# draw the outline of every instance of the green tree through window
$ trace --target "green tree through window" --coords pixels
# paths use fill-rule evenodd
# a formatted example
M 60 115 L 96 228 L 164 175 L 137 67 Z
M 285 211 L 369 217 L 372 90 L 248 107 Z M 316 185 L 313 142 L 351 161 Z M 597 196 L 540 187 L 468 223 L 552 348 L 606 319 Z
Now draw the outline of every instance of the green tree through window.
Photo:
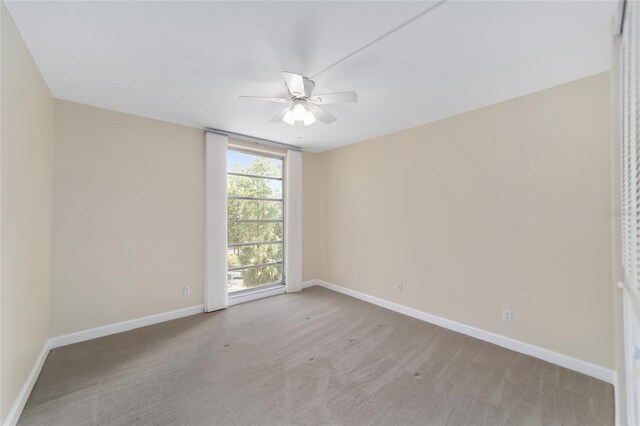
M 228 177 L 228 238 L 230 246 L 228 251 L 229 281 L 230 291 L 261 286 L 261 285 L 282 282 L 283 236 L 283 222 L 282 179 L 268 179 L 236 175 L 232 173 L 260 176 L 282 178 L 282 160 L 252 155 L 243 155 L 252 161 L 237 161 L 232 163 Z M 232 268 L 271 264 L 273 265 L 236 270 Z M 246 243 L 266 243 L 268 242 L 278 242 L 273 244 L 235 245 Z M 244 198 L 261 198 L 265 200 L 242 199 Z

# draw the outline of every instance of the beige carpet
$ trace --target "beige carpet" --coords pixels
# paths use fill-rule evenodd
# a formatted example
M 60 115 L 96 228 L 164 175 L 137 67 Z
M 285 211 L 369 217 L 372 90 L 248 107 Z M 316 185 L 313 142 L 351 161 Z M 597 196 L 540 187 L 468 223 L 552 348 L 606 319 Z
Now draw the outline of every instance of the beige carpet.
M 120 425 L 143 424 L 201 425 L 320 425 L 376 425 L 548 424 L 579 425 L 614 424 L 613 387 L 590 377 L 368 304 L 316 286 L 298 294 L 284 295 L 238 305 L 218 313 L 202 314 L 52 350 L 20 419 L 19 425 Z

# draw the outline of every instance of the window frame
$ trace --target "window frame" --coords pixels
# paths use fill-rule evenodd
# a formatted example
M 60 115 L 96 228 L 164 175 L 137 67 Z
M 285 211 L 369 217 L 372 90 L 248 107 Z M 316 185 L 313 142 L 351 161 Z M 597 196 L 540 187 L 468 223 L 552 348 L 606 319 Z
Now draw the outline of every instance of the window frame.
M 231 151 L 249 155 L 268 158 L 278 160 L 282 162 L 282 176 L 264 176 L 233 172 L 228 171 L 229 164 L 226 171 L 227 181 L 227 189 L 228 187 L 228 176 L 236 176 L 281 181 L 281 199 L 257 197 L 244 197 L 232 196 L 227 193 L 227 203 L 226 208 L 228 208 L 229 199 L 281 202 L 282 208 L 282 214 L 281 219 L 253 220 L 238 220 L 230 221 L 227 211 L 227 226 L 231 223 L 281 223 L 282 233 L 282 239 L 278 241 L 264 242 L 236 243 L 231 243 L 227 240 L 227 250 L 233 247 L 254 246 L 259 245 L 278 244 L 282 244 L 282 256 L 281 261 L 263 265 L 234 267 L 234 268 L 229 267 L 228 255 L 227 258 L 227 272 L 264 267 L 266 266 L 281 265 L 281 282 L 269 283 L 251 288 L 247 288 L 234 291 L 230 291 L 227 284 L 227 294 L 230 299 L 237 297 L 246 296 L 247 294 L 285 287 L 286 283 L 285 263 L 286 259 L 285 253 L 286 237 L 285 223 L 286 219 L 286 154 L 280 155 L 273 153 L 266 153 L 260 150 L 253 150 L 249 148 L 235 146 L 230 144 L 227 148 L 227 155 Z

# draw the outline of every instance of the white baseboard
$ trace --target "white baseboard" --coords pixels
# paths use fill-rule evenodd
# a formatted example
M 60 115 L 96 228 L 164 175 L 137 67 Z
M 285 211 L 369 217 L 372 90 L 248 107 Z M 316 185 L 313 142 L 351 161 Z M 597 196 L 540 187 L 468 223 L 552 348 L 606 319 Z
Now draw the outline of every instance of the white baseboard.
M 315 279 L 303 283 L 303 289 L 316 285 L 368 302 L 393 311 L 479 339 L 521 353 L 564 367 L 615 385 L 615 371 L 601 366 L 520 341 L 491 332 L 440 317 L 399 304 L 372 296 L 344 287 L 321 280 Z
M 303 289 L 314 286 L 324 286 L 321 284 L 325 282 L 324 281 L 317 279 L 312 279 L 314 280 L 305 281 L 302 283 L 302 287 Z
M 203 304 L 191 307 L 167 312 L 130 320 L 98 327 L 55 337 L 49 339 L 49 348 L 51 349 L 101 337 L 159 323 L 184 317 L 204 312 Z
M 29 397 L 30 393 L 34 386 L 42 368 L 49 352 L 49 341 L 46 341 L 28 377 L 5 418 L 3 425 L 6 426 L 12 426 L 16 425 Z

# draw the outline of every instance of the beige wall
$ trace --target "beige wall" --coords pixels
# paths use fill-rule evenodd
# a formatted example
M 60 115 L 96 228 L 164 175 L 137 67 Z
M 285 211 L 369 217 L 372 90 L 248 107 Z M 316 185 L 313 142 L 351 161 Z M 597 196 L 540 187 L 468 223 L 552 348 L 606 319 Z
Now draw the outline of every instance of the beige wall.
M 30 373 L 49 336 L 52 170 L 54 104 L 52 97 L 3 2 L 1 6 L 1 156 L 1 241 L 2 253 L 0 269 L 1 327 L 1 390 L 0 417 L 3 421 Z
M 608 74 L 602 74 L 472 112 L 328 152 L 303 155 L 303 279 L 317 278 L 608 367 L 614 366 L 611 235 L 611 220 L 603 213 L 611 207 L 611 139 Z M 1 386 L 0 417 L 4 419 L 49 337 L 201 304 L 203 300 L 203 131 L 64 101 L 54 101 L 3 3 L 2 6 L 1 126 L 1 227 L 0 300 Z M 514 310 L 513 324 L 500 321 L 503 306 Z M 191 285 L 191 295 L 183 297 L 182 286 Z
M 204 275 L 203 256 L 203 197 L 204 131 L 69 102 L 56 100 L 55 116 L 53 264 L 51 310 L 51 335 L 55 336 L 150 315 L 202 304 Z M 183 296 L 183 285 L 191 285 L 191 295 Z
M 611 245 L 612 227 L 605 211 L 611 208 L 611 148 L 609 83 L 608 74 L 601 74 L 437 122 L 309 157 L 315 168 L 314 179 L 304 179 L 305 213 L 311 205 L 317 218 L 304 221 L 305 247 L 315 244 L 314 260 L 305 251 L 305 277 L 320 279 L 610 368 L 614 367 L 613 340 L 613 307 Z M 501 321 L 502 308 L 512 308 L 514 319 L 512 324 Z

